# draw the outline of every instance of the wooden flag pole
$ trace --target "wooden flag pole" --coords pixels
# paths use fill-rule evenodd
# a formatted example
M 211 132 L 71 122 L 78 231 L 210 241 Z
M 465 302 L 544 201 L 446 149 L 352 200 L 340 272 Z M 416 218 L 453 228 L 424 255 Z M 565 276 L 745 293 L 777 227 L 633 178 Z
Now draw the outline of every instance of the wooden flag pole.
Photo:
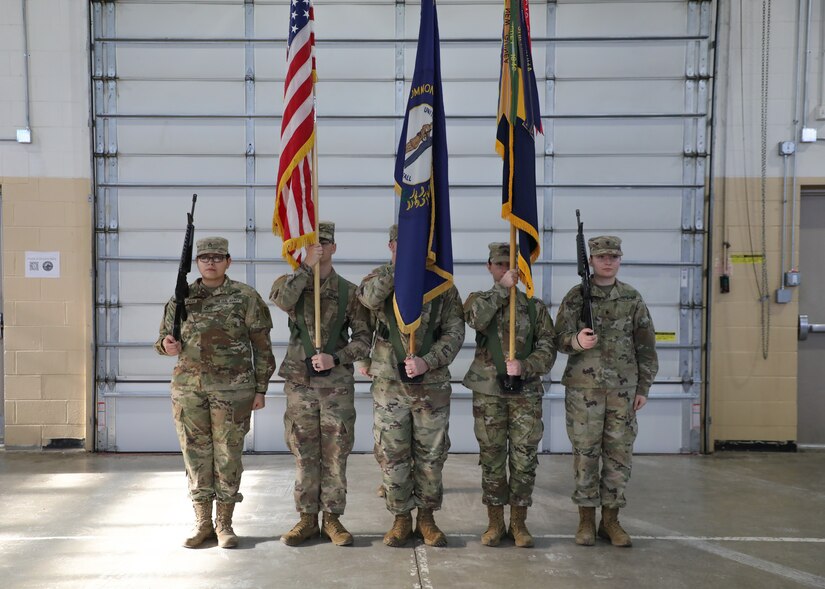
M 415 356 L 415 331 L 414 331 L 410 333 L 409 342 L 409 356 L 411 357 Z
M 320 243 L 319 228 L 320 219 L 319 208 L 317 137 L 317 129 L 314 144 L 312 150 L 312 187 L 315 216 L 315 244 Z M 322 348 L 321 333 L 320 287 L 320 259 L 314 267 L 314 292 L 315 342 L 316 352 L 319 354 Z
M 509 359 L 514 360 L 516 356 L 515 348 L 516 318 L 516 294 L 517 286 L 514 284 L 510 289 L 510 313 L 509 336 Z M 517 258 L 516 253 L 516 230 L 515 226 L 511 224 L 510 229 L 510 269 L 516 268 Z

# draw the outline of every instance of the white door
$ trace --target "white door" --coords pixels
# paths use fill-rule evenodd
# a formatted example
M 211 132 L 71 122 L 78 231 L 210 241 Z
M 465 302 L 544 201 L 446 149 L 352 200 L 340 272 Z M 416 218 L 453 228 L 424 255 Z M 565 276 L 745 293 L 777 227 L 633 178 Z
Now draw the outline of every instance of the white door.
M 822 332 L 813 331 L 802 334 L 798 346 L 798 429 L 797 442 L 800 447 L 811 446 L 825 448 L 825 362 L 825 306 L 822 294 L 825 290 L 825 267 L 822 256 L 825 251 L 825 190 L 807 190 L 803 189 L 801 195 L 799 259 L 801 278 L 799 289 L 799 315 L 807 317 L 808 323 L 821 326 Z

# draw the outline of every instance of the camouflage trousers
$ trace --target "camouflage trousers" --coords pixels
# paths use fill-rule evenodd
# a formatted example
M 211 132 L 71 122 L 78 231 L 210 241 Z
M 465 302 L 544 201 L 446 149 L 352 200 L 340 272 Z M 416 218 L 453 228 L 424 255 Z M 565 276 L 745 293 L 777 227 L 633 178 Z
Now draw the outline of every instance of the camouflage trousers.
M 294 493 L 296 510 L 301 513 L 316 513 L 323 511 L 340 515 L 345 512 L 347 487 L 346 464 L 354 442 L 355 409 L 354 404 L 354 387 L 314 388 L 286 380 L 284 389 L 287 399 L 287 404 L 284 420 L 286 444 L 296 459 L 296 479 Z
M 633 446 L 637 433 L 637 423 L 633 403 L 635 396 L 635 388 L 617 389 L 580 389 L 566 388 L 565 400 L 567 432 L 573 447 L 575 488 L 572 499 L 575 504 L 585 506 L 619 508 L 624 507 L 626 503 L 624 492 L 631 475 Z
M 449 382 L 421 385 L 407 385 L 398 381 L 375 378 L 371 388 L 374 401 L 374 428 L 375 454 L 383 473 L 386 507 L 393 514 L 407 513 L 417 507 L 435 510 L 440 509 L 443 495 L 442 471 L 450 445 L 448 430 L 449 426 L 451 388 Z
M 537 395 L 530 396 L 522 395 L 503 396 L 489 395 L 473 392 L 474 432 L 479 444 L 479 461 L 482 471 L 482 502 L 486 505 L 503 505 L 530 506 L 538 462 L 537 451 L 544 429 L 542 418 L 542 398 Z M 509 484 L 507 475 L 509 465 Z
M 244 438 L 250 427 L 251 412 L 255 394 L 255 389 L 222 391 L 185 391 L 173 387 L 171 393 L 173 414 L 183 456 L 188 482 L 190 496 L 193 502 L 205 502 L 215 500 L 225 503 L 241 502 L 243 497 L 239 490 L 242 471 L 242 457 Z

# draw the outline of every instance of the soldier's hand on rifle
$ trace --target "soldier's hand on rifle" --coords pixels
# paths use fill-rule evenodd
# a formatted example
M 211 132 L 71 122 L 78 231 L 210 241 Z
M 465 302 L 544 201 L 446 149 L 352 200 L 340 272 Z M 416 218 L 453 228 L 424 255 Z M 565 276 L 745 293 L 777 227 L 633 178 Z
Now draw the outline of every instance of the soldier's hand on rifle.
M 405 365 L 407 376 L 411 378 L 424 374 L 429 370 L 429 366 L 422 358 L 415 356 L 406 358 Z
M 508 376 L 521 376 L 523 372 L 523 366 L 520 360 L 516 359 L 506 360 L 506 370 Z
M 164 349 L 167 355 L 174 356 L 178 355 L 181 351 L 181 343 L 176 340 L 172 335 L 166 335 L 162 343 Z
M 306 248 L 306 254 L 305 263 L 310 267 L 314 267 L 320 260 L 322 256 L 323 250 L 322 245 L 319 243 L 307 245 Z
M 506 288 L 510 288 L 514 286 L 518 283 L 518 269 L 511 269 L 504 274 L 501 279 L 500 284 Z
M 580 347 L 584 350 L 591 349 L 595 347 L 598 342 L 598 337 L 592 329 L 588 328 L 584 328 L 576 335 L 576 339 Z
M 312 356 L 312 360 L 313 366 L 316 371 L 320 371 L 330 369 L 334 367 L 334 359 L 332 355 L 324 353 L 320 353 Z
M 253 403 L 252 408 L 253 412 L 255 410 L 261 409 L 265 407 L 265 393 L 256 393 Z

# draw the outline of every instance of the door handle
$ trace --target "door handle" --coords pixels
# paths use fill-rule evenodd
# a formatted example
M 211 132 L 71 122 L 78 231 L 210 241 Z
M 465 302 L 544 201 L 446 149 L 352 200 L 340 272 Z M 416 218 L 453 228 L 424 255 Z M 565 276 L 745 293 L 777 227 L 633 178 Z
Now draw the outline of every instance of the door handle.
M 825 324 L 811 324 L 808 320 L 808 315 L 799 315 L 798 330 L 798 340 L 803 341 L 807 339 L 809 333 L 825 333 Z

